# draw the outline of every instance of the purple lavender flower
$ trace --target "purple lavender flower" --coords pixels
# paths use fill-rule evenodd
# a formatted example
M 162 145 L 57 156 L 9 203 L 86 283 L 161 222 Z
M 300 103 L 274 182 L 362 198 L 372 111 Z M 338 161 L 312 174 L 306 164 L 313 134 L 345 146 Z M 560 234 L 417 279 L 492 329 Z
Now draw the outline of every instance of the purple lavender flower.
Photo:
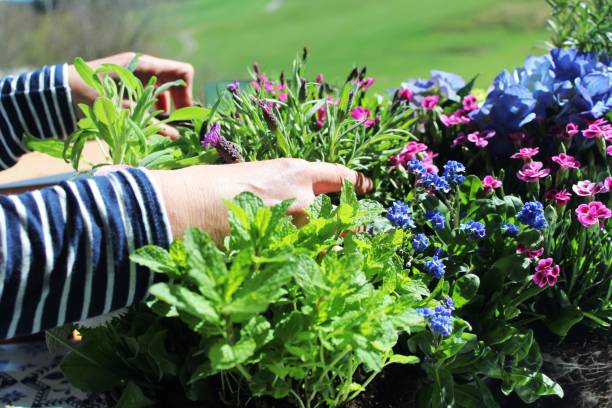
M 204 136 L 201 140 L 201 145 L 206 148 L 212 147 L 216 147 L 219 142 L 220 138 L 220 124 L 217 122 L 213 123 L 208 132 Z

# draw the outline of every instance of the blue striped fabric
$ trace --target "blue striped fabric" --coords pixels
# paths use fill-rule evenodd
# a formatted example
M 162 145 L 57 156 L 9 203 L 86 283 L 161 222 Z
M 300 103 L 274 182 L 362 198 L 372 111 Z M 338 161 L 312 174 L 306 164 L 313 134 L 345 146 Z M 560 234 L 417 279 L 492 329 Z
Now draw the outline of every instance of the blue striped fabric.
M 76 122 L 72 106 L 67 74 L 67 64 L 44 67 L 42 70 L 22 74 L 18 76 L 10 76 L 0 79 L 0 170 L 12 166 L 23 153 L 28 152 L 23 143 L 23 138 L 27 134 L 40 138 L 48 138 L 55 137 L 62 138 L 74 131 Z
M 129 255 L 133 250 L 147 244 L 153 244 L 168 247 L 172 237 L 161 198 L 145 169 L 128 169 L 102 176 L 64 182 L 56 186 L 20 195 L 0 196 L 0 338 L 8 338 L 38 332 L 42 330 L 104 314 L 138 302 L 145 298 L 154 278 L 151 272 L 130 262 Z

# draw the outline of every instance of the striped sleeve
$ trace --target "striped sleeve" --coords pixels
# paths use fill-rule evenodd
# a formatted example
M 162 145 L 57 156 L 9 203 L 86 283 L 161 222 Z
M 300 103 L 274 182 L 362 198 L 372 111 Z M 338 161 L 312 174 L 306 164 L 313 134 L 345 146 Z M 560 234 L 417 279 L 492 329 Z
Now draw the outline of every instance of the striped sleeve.
M 47 66 L 38 71 L 24 73 L 18 76 L 10 76 L 0 79 L 0 170 L 5 169 L 13 165 L 21 155 L 28 151 L 23 142 L 26 133 L 38 138 L 63 138 L 75 130 L 76 121 L 72 104 L 67 72 L 67 64 Z
M 0 340 L 38 332 L 46 329 L 108 313 L 143 300 L 154 280 L 153 272 L 129 262 L 129 255 L 135 249 L 148 244 L 158 245 L 167 248 L 171 239 L 171 232 L 162 200 L 146 169 L 127 169 L 104 176 L 80 179 L 65 182 L 53 187 L 18 195 L 0 196 Z

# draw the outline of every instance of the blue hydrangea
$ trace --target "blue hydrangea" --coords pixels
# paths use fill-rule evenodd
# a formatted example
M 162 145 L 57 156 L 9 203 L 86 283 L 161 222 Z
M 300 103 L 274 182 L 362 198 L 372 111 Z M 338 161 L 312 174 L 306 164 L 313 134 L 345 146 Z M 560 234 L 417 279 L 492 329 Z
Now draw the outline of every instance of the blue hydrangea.
M 455 161 L 451 160 L 446 163 L 443 167 L 443 178 L 447 181 L 450 186 L 454 186 L 461 185 L 465 180 L 465 175 L 463 174 L 465 171 L 465 167 L 462 163 Z
M 438 231 L 444 229 L 446 225 L 446 221 L 445 218 L 442 213 L 439 212 L 434 210 L 427 210 L 425 214 L 426 217 L 431 224 L 433 229 Z
M 422 162 L 417 159 L 413 158 L 407 162 L 407 166 L 409 171 L 418 176 L 421 177 L 426 174 L 427 174 L 427 170 L 425 167 Z
M 427 172 L 418 182 L 424 187 L 428 189 L 432 189 L 438 192 L 447 193 L 450 191 L 450 186 L 447 180 L 435 174 Z
M 422 233 L 417 233 L 419 234 L 414 235 L 412 240 L 412 244 L 415 251 L 419 252 L 423 252 L 429 245 L 429 240 L 426 235 Z
M 503 234 L 506 234 L 513 237 L 517 236 L 519 232 L 519 227 L 514 224 L 510 223 L 506 223 L 501 226 L 501 230 Z
M 462 224 L 461 223 L 460 228 L 468 233 L 469 236 L 474 239 L 481 239 L 485 237 L 486 233 L 485 225 L 480 222 L 474 221 L 470 221 Z
M 526 202 L 522 208 L 517 215 L 517 219 L 522 223 L 531 227 L 535 229 L 541 230 L 547 228 L 547 222 L 544 215 L 543 205 L 537 201 L 530 202 Z
M 425 96 L 438 93 L 450 100 L 460 102 L 461 98 L 458 94 L 459 90 L 465 87 L 466 84 L 464 79 L 460 75 L 448 72 L 436 70 L 432 70 L 430 79 L 417 79 L 402 83 L 402 88 L 408 88 L 413 92 L 415 102 L 420 103 Z
M 429 261 L 425 262 L 424 266 L 426 271 L 435 278 L 438 279 L 442 278 L 445 272 L 446 267 L 442 260 L 440 259 L 438 255 L 434 255 Z
M 414 219 L 410 215 L 410 210 L 409 206 L 405 203 L 401 201 L 395 201 L 392 205 L 387 211 L 387 217 L 394 226 L 401 228 L 415 228 Z
M 446 300 L 446 304 L 439 305 L 432 309 L 430 308 L 418 308 L 417 312 L 427 320 L 430 329 L 433 334 L 444 337 L 448 337 L 452 332 L 453 321 L 452 312 L 454 309 L 454 305 L 451 299 L 447 297 Z

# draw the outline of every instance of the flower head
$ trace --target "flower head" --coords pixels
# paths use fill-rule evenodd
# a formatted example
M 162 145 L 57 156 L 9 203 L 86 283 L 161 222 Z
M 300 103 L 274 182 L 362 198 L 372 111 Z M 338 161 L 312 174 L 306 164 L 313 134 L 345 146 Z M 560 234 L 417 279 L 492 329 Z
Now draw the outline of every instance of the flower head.
M 519 231 L 519 227 L 514 224 L 510 223 L 506 223 L 501 226 L 501 230 L 503 234 L 506 234 L 510 236 L 515 237 L 518 235 Z
M 485 147 L 489 144 L 488 139 L 493 138 L 496 133 L 494 130 L 489 130 L 487 131 L 479 131 L 471 133 L 467 135 L 467 140 L 474 143 L 477 147 Z
M 603 228 L 604 220 L 608 218 L 612 217 L 612 210 L 608 209 L 604 204 L 599 201 L 594 201 L 587 204 L 582 204 L 577 207 L 575 211 L 578 221 L 585 227 L 589 227 L 599 222 L 599 226 Z
M 465 111 L 470 112 L 478 109 L 478 104 L 476 96 L 472 95 L 468 95 L 464 97 L 462 102 L 463 108 Z
M 201 141 L 201 145 L 206 148 L 212 147 L 216 147 L 219 142 L 220 138 L 220 125 L 217 121 L 211 125 L 211 126 L 208 132 L 204 136 Z
M 422 233 L 417 233 L 419 234 L 414 235 L 412 242 L 413 247 L 415 251 L 419 252 L 423 252 L 429 245 L 429 240 L 426 235 Z
M 441 279 L 445 272 L 446 267 L 442 260 L 440 259 L 438 255 L 434 255 L 429 261 L 425 262 L 424 266 L 426 271 L 436 279 Z
M 351 116 L 355 119 L 364 123 L 362 124 L 367 128 L 371 127 L 374 123 L 374 120 L 370 118 L 371 112 L 368 108 L 363 107 L 359 106 L 360 107 L 355 107 L 351 112 Z
M 568 138 L 570 138 L 579 133 L 579 129 L 577 125 L 574 123 L 570 122 L 566 124 L 564 136 Z
M 446 225 L 446 221 L 444 215 L 441 213 L 437 211 L 433 210 L 427 210 L 425 214 L 426 217 L 431 224 L 433 229 L 438 231 L 444 229 Z
M 359 82 L 359 87 L 364 91 L 371 87 L 374 83 L 376 78 L 370 77 L 364 79 Z
M 576 184 L 572 186 L 572 189 L 577 195 L 582 196 L 591 196 L 595 194 L 596 194 L 596 184 L 588 180 L 584 180 L 580 181 Z
M 547 285 L 552 287 L 556 284 L 560 270 L 559 266 L 554 264 L 553 258 L 544 258 L 539 260 L 535 268 L 535 273 L 533 277 L 533 281 L 541 288 Z
M 607 154 L 607 155 L 612 156 L 612 145 L 609 145 L 606 150 Z
M 560 153 L 559 155 L 555 156 L 552 157 L 552 161 L 558 164 L 559 164 L 562 169 L 576 169 L 580 168 L 581 164 L 581 163 L 572 156 L 568 155 L 564 153 Z
M 323 73 L 318 73 L 320 74 L 317 74 L 315 81 L 319 84 L 325 83 L 324 82 L 324 77 Z
M 439 101 L 439 96 L 437 95 L 429 95 L 431 96 L 427 96 L 422 100 L 421 105 L 425 110 L 432 110 L 438 105 Z
M 519 152 L 515 153 L 511 156 L 511 158 L 520 159 L 531 159 L 531 158 L 539 153 L 539 149 L 540 148 L 536 147 L 534 148 L 521 148 L 520 147 Z
M 450 191 L 450 187 L 449 183 L 446 178 L 441 177 L 433 173 L 427 172 L 419 179 L 418 183 L 425 188 L 430 190 L 434 190 L 438 192 L 447 193 Z
M 526 202 L 522 208 L 517 215 L 517 219 L 522 223 L 531 227 L 539 230 L 543 229 L 547 227 L 547 222 L 544 216 L 543 206 L 540 202 L 536 201 Z
M 465 166 L 461 163 L 456 161 L 450 160 L 443 167 L 443 176 L 451 187 L 455 186 L 460 185 L 465 181 L 465 177 L 463 174 L 465 171 Z
M 531 259 L 535 259 L 539 257 L 543 254 L 544 250 L 543 248 L 533 249 L 527 247 L 522 244 L 517 244 L 516 251 L 517 254 L 522 254 L 526 256 L 527 258 Z
M 558 191 L 553 189 L 546 192 L 544 197 L 548 200 L 554 201 L 558 205 L 562 206 L 567 205 L 571 198 L 571 193 L 564 189 Z
M 612 125 L 605 120 L 606 119 L 601 118 L 589 124 L 588 128 L 582 131 L 583 136 L 589 139 L 599 138 L 603 138 L 608 139 L 612 136 Z
M 460 228 L 468 233 L 469 237 L 473 239 L 481 239 L 485 237 L 486 233 L 485 225 L 479 222 L 475 221 L 471 221 L 461 224 Z
M 412 100 L 414 95 L 412 91 L 408 88 L 401 88 L 400 90 L 399 88 L 398 94 L 400 98 L 401 99 L 407 102 L 413 101 Z
M 483 178 L 482 183 L 485 193 L 485 194 L 489 194 L 493 192 L 495 188 L 496 189 L 502 187 L 502 182 L 494 177 L 490 175 L 488 175 Z
M 517 178 L 525 182 L 533 183 L 539 181 L 539 179 L 548 176 L 550 173 L 550 169 L 544 168 L 542 162 L 533 161 L 524 164 L 521 170 L 517 171 Z
M 410 215 L 410 210 L 409 206 L 405 203 L 401 201 L 395 201 L 392 205 L 387 211 L 387 217 L 391 222 L 395 226 L 401 228 L 414 228 L 416 227 L 413 219 Z
M 430 330 L 434 335 L 438 335 L 442 337 L 448 337 L 452 331 L 453 321 L 452 312 L 454 309 L 454 305 L 449 297 L 450 303 L 448 301 L 444 304 L 439 305 L 432 309 L 430 308 L 418 308 L 417 312 L 423 316 L 428 322 Z
M 238 95 L 240 92 L 240 85 L 239 81 L 234 81 L 227 85 L 227 90 L 234 95 Z

